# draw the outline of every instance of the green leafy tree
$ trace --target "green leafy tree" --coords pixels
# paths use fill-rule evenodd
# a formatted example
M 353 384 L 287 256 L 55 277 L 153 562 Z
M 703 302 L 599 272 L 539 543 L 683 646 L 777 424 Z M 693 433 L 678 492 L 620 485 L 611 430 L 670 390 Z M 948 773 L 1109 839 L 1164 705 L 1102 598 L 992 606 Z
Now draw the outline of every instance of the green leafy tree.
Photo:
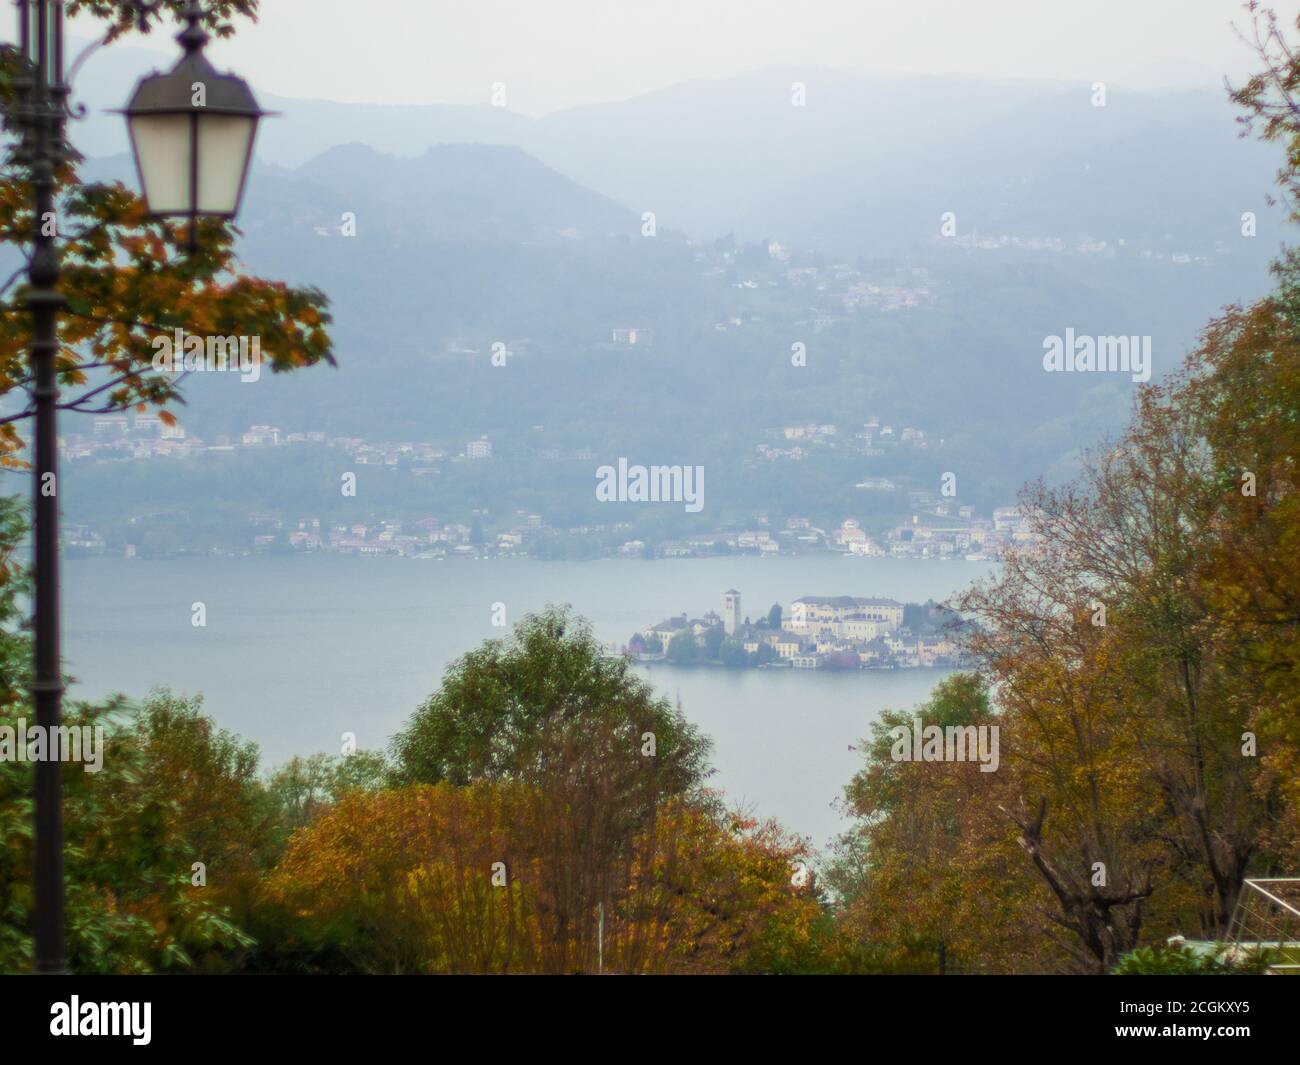
M 696 663 L 700 656 L 700 646 L 694 634 L 687 629 L 677 633 L 670 639 L 667 654 L 668 660 L 678 665 L 688 665 Z
M 65 707 L 64 725 L 102 730 L 101 759 L 67 764 L 64 775 L 66 902 L 69 962 L 73 972 L 136 973 L 195 968 L 223 968 L 236 964 L 251 940 L 233 919 L 230 904 L 238 895 L 239 878 L 250 871 L 247 856 L 261 854 L 266 820 L 252 779 L 256 753 L 212 728 L 193 704 L 161 691 L 137 709 L 118 697 L 99 705 L 71 700 Z M 33 763 L 0 759 L 0 972 L 28 972 L 32 958 Z M 15 556 L 24 529 L 18 504 L 0 499 L 0 727 L 16 731 L 20 721 L 33 722 L 27 690 L 31 640 L 21 626 L 19 598 L 27 589 L 27 575 Z M 196 885 L 196 862 L 212 870 L 207 886 Z
M 721 662 L 726 666 L 735 668 L 747 666 L 750 662 L 750 656 L 741 642 L 733 639 L 727 639 L 722 644 L 720 651 Z
M 574 758 L 581 773 L 597 776 L 613 765 L 640 766 L 644 732 L 654 733 L 657 790 L 664 794 L 682 794 L 699 785 L 707 773 L 709 742 L 677 711 L 634 674 L 626 660 L 605 658 L 587 623 L 563 609 L 552 608 L 521 620 L 509 639 L 489 641 L 449 666 L 439 689 L 419 708 L 391 745 L 396 782 L 469 784 L 472 780 L 528 776 L 554 757 Z M 601 750 L 596 744 L 615 741 L 617 750 Z
M 722 626 L 715 625 L 704 633 L 704 656 L 711 661 L 719 659 L 725 636 Z

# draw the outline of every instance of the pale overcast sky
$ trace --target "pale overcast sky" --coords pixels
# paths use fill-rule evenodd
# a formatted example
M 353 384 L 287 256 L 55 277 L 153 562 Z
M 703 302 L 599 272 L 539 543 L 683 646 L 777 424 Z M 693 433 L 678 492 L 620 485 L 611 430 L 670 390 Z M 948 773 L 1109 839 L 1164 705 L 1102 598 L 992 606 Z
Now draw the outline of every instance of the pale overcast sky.
M 533 114 L 584 103 L 621 99 L 686 79 L 723 77 L 771 65 L 810 65 L 1108 82 L 1135 87 L 1219 85 L 1225 72 L 1238 77 L 1252 62 L 1230 24 L 1247 25 L 1240 0 L 772 0 L 263 0 L 260 22 L 242 29 L 238 40 L 215 49 L 219 65 L 234 68 L 262 90 L 285 96 L 386 103 L 487 103 L 495 81 L 506 84 L 511 109 Z M 1300 0 L 1275 5 L 1293 23 Z M 170 41 L 156 35 L 153 44 L 174 51 Z

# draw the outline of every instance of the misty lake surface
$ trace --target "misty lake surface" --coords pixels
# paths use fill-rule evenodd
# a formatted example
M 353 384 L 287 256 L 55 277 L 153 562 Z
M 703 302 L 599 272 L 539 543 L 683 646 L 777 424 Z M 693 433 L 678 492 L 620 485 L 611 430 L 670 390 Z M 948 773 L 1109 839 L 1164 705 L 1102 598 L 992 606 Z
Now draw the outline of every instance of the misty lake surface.
M 994 570 L 992 564 L 822 556 L 548 562 L 520 558 L 429 560 L 312 555 L 137 561 L 104 558 L 67 561 L 64 570 L 65 666 L 78 680 L 71 695 L 91 699 L 116 691 L 140 699 L 156 684 L 205 698 L 205 709 L 218 723 L 261 745 L 264 767 L 319 751 L 338 753 L 341 733 L 354 732 L 361 748 L 381 748 L 437 686 L 448 663 L 486 639 L 504 635 L 491 624 L 493 603 L 505 603 L 509 623 L 548 604 L 566 603 L 591 621 L 600 641 L 624 644 L 633 633 L 677 613 L 721 612 L 723 593 L 733 587 L 742 592 L 742 613 L 757 617 L 802 595 L 884 596 L 906 601 L 941 600 Z M 773 817 L 822 848 L 843 826 L 833 805 L 861 762 L 850 749 L 883 709 L 907 709 L 924 700 L 944 670 L 834 672 L 782 670 L 680 669 L 661 664 L 637 669 L 714 740 L 712 784 L 758 816 Z M 205 603 L 207 626 L 191 626 L 191 606 Z

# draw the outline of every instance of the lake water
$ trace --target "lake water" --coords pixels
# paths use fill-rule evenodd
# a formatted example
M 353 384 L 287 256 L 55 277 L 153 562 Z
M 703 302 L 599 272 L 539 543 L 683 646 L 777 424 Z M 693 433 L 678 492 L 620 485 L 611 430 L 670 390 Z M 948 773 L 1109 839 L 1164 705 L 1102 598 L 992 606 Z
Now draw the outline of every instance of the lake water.
M 491 625 L 493 603 L 504 603 L 510 623 L 550 603 L 568 603 L 591 621 L 600 640 L 623 644 L 632 633 L 676 613 L 721 612 L 723 592 L 732 587 L 742 591 L 742 613 L 757 617 L 804 594 L 884 596 L 904 601 L 942 599 L 992 570 L 988 563 L 849 558 L 833 556 L 560 562 L 508 559 L 431 561 L 324 555 L 150 562 L 109 559 L 72 560 L 64 564 L 65 666 L 78 680 L 72 695 L 91 699 L 114 691 L 140 698 L 155 684 L 204 697 L 207 711 L 221 724 L 258 743 L 269 766 L 296 754 L 338 750 L 342 732 L 354 732 L 361 747 L 382 747 L 439 682 L 446 664 L 480 642 L 504 633 Z M 944 671 L 853 672 L 681 669 L 659 664 L 641 671 L 714 740 L 715 785 L 760 816 L 774 816 L 821 847 L 842 827 L 833 805 L 861 762 L 850 749 L 884 708 L 909 708 L 924 699 Z M 191 626 L 191 606 L 205 603 L 207 627 Z

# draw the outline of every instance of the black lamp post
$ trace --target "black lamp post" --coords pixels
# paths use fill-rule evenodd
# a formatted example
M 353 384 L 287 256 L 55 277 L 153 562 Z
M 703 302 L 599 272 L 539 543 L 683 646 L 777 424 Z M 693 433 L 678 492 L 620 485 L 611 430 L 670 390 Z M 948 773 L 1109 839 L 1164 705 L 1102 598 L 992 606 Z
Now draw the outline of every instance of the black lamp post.
M 58 315 L 65 302 L 59 291 L 60 267 L 56 241 L 55 171 L 66 155 L 67 84 L 64 79 L 64 0 L 17 0 L 22 69 L 15 83 L 18 100 L 9 121 L 22 135 L 14 156 L 30 173 L 35 208 L 27 301 L 34 328 L 30 347 L 34 417 L 34 650 L 31 688 L 37 725 L 50 737 L 60 723 L 63 686 L 60 655 L 57 409 Z M 134 152 L 151 218 L 188 217 L 192 249 L 199 216 L 234 217 L 242 197 L 257 124 L 263 114 L 244 81 L 217 73 L 204 56 L 203 10 L 197 0 L 192 0 L 184 14 L 187 25 L 178 38 L 186 53 L 171 73 L 143 78 L 126 110 Z M 35 764 L 35 878 L 34 965 L 38 974 L 66 971 L 61 764 L 48 756 Z M 160 0 L 135 0 L 141 20 L 160 9 Z
M 18 0 L 20 45 L 25 67 L 16 86 L 19 97 L 16 119 L 24 137 L 17 157 L 29 167 L 35 211 L 28 300 L 33 326 L 30 354 L 33 374 L 32 398 L 35 416 L 33 502 L 34 603 L 34 653 L 31 689 L 37 725 L 50 737 L 60 723 L 62 687 L 60 660 L 58 523 L 57 384 L 54 364 L 59 347 L 57 318 L 64 301 L 58 290 L 60 270 L 55 241 L 55 170 L 65 152 L 64 128 L 67 90 L 63 76 L 63 0 Z M 40 973 L 56 973 L 64 970 L 63 870 L 60 762 L 48 756 L 35 764 L 35 970 Z

